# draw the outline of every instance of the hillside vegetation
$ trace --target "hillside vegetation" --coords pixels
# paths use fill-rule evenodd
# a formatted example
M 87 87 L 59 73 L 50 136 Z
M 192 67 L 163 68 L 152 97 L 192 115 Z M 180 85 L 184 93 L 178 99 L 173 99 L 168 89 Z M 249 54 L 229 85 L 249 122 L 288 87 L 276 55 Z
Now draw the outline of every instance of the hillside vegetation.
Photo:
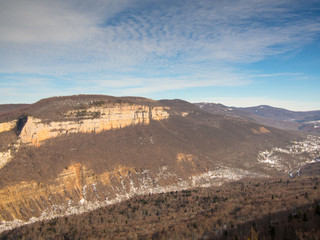
M 301 183 L 308 180 L 295 180 L 298 184 L 268 181 L 306 173 L 317 175 L 317 168 L 304 168 L 307 164 L 319 162 L 320 150 L 320 137 L 282 130 L 262 125 L 246 119 L 224 114 L 211 114 L 190 103 L 180 100 L 154 100 L 135 97 L 115 97 L 99 95 L 77 95 L 72 96 L 48 98 L 22 108 L 0 114 L 0 233 L 30 223 L 68 216 L 66 220 L 57 219 L 47 225 L 39 223 L 33 225 L 33 231 L 27 227 L 2 236 L 31 239 L 70 238 L 153 238 L 208 238 L 220 236 L 247 236 L 252 226 L 251 221 L 259 217 L 275 214 L 308 204 L 308 210 L 319 197 L 314 195 L 317 179 L 313 179 L 307 191 Z M 225 183 L 250 178 L 266 178 L 258 181 L 250 180 L 217 188 L 199 189 L 194 188 L 220 186 Z M 69 216 L 95 210 L 99 210 L 83 217 Z M 118 202 L 124 202 L 118 206 L 102 208 Z M 314 221 L 310 214 L 306 213 L 309 222 Z M 257 227 L 255 231 L 262 234 L 264 230 Z M 249 225 L 249 229 L 238 234 Z M 138 197 L 150 193 L 150 196 Z M 301 195 L 295 196 L 301 190 Z M 301 198 L 307 192 L 308 196 Z
M 226 184 L 220 187 L 210 188 L 200 188 L 152 195 L 138 196 L 126 201 L 77 216 L 75 215 L 27 225 L 9 232 L 2 233 L 0 239 L 320 239 L 320 195 L 319 186 L 320 178 L 311 176 L 288 179 L 250 179 Z

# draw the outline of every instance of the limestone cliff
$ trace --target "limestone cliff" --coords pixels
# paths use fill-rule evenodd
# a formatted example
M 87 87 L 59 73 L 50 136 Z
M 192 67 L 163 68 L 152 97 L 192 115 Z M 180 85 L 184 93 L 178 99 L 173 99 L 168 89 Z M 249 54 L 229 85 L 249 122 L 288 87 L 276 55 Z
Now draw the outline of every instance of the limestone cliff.
M 30 116 L 26 117 L 26 122 L 22 127 L 18 141 L 12 142 L 7 146 L 1 146 L 3 151 L 0 151 L 0 169 L 8 163 L 13 158 L 14 152 L 18 151 L 21 143 L 38 147 L 45 140 L 63 135 L 74 133 L 98 133 L 104 131 L 126 127 L 132 125 L 136 125 L 140 124 L 144 125 L 148 125 L 151 120 L 161 120 L 169 118 L 168 107 L 164 107 L 156 106 L 152 107 L 143 105 L 126 103 L 114 103 L 112 104 L 104 104 L 100 106 L 92 106 L 88 108 L 74 110 L 63 113 L 63 119 L 60 121 L 51 121 Z M 8 122 L 0 123 L 0 133 L 9 131 L 17 128 L 17 120 Z
M 57 178 L 48 182 L 25 181 L 15 185 L 8 186 L 0 190 L 0 232 L 25 223 L 38 220 L 49 219 L 53 217 L 79 213 L 124 200 L 136 195 L 180 190 L 192 187 L 204 186 L 204 184 L 215 185 L 219 185 L 230 178 L 233 179 L 239 179 L 246 176 L 251 176 L 253 173 L 245 172 L 239 173 L 234 169 L 225 168 L 203 173 L 191 174 L 187 179 L 182 179 L 166 166 L 161 167 L 156 171 L 152 172 L 148 170 L 136 169 L 132 167 L 120 166 L 100 174 L 96 174 L 85 166 L 78 163 L 73 163 L 60 173 Z M 198 158 L 195 156 L 181 153 L 177 158 L 190 160 Z
M 85 205 L 86 211 L 89 206 L 88 203 L 101 205 L 105 205 L 134 195 L 154 191 L 160 179 L 171 177 L 168 173 L 164 174 L 166 169 L 162 169 L 155 178 L 151 178 L 149 172 L 134 169 L 129 167 L 119 166 L 111 171 L 106 171 L 101 174 L 95 175 L 93 171 L 78 163 L 74 163 L 66 168 L 56 179 L 49 182 L 37 182 L 33 181 L 27 182 L 22 182 L 18 184 L 6 187 L 0 190 L 0 222 L 4 222 L 18 220 L 28 221 L 31 217 L 38 218 L 45 214 L 59 214 L 60 209 L 62 214 L 66 214 L 66 211 L 72 211 L 73 208 Z M 0 231 L 3 226 L 0 225 Z M 44 216 L 47 218 L 51 216 Z
M 7 187 L 0 190 L 0 221 L 6 220 L 6 221 L 15 219 L 26 220 L 33 216 L 40 216 L 40 213 L 45 209 L 52 206 L 54 204 L 61 204 L 67 202 L 71 199 L 75 200 L 79 200 L 83 197 L 82 187 L 86 184 L 91 184 L 97 180 L 93 176 L 92 172 L 88 171 L 85 167 L 82 167 L 78 164 L 74 164 L 60 174 L 60 176 L 54 181 L 46 183 L 30 182 L 22 182 L 16 185 Z
M 12 156 L 11 151 L 11 149 L 6 150 L 8 151 L 0 152 L 0 169 L 11 160 Z
M 143 124 L 147 125 L 152 120 L 160 120 L 168 118 L 170 116 L 164 107 L 150 107 L 141 105 L 125 104 L 117 104 L 113 106 L 92 107 L 88 109 L 70 111 L 66 113 L 66 117 L 73 120 L 60 121 L 58 122 L 43 123 L 42 120 L 32 117 L 28 117 L 28 120 L 21 132 L 20 137 L 22 143 L 29 144 L 36 146 L 39 146 L 43 140 L 56 137 L 61 135 L 73 133 L 96 133 L 108 130 L 121 128 L 132 125 Z
M 15 120 L 13 121 L 8 122 L 0 123 L 0 133 L 3 132 L 12 130 L 16 125 L 16 121 Z

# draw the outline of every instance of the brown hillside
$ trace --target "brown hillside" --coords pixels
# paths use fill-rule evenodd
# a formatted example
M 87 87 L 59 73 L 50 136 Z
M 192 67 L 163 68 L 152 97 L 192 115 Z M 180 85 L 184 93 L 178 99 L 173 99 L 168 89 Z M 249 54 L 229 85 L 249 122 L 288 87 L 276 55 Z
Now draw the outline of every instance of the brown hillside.
M 111 169 L 118 165 L 149 169 L 158 168 L 162 165 L 167 165 L 179 172 L 182 177 L 188 175 L 185 171 L 176 166 L 175 158 L 178 153 L 185 152 L 198 156 L 197 169 L 194 171 L 203 171 L 220 163 L 229 166 L 243 168 L 246 161 L 246 169 L 250 170 L 251 166 L 247 163 L 254 162 L 259 151 L 276 145 L 281 146 L 288 141 L 289 136 L 296 137 L 278 130 L 260 135 L 256 134 L 252 129 L 260 129 L 258 124 L 214 116 L 197 110 L 186 117 L 177 115 L 161 122 L 153 121 L 149 126 L 134 126 L 116 130 L 108 131 L 97 134 L 74 134 L 48 140 L 44 145 L 37 148 L 26 146 L 20 148 L 13 160 L 0 170 L 1 175 L 0 186 L 4 186 L 24 181 L 46 181 L 56 178 L 63 169 L 74 162 L 80 163 L 98 173 Z M 191 109 L 186 107 L 181 110 L 181 106 L 177 111 L 186 111 Z M 257 166 L 251 165 L 256 170 Z
M 22 108 L 26 108 L 29 104 L 0 104 L 0 114 L 4 114 L 3 113 L 12 111 L 22 109 Z
M 25 108 L 23 117 L 16 111 L 5 116 L 14 121 L 1 123 L 4 130 L 0 134 L 1 151 L 0 174 L 0 231 L 16 224 L 15 220 L 28 221 L 31 217 L 40 220 L 68 214 L 79 213 L 142 194 L 172 191 L 202 186 L 216 186 L 226 182 L 238 180 L 242 178 L 287 176 L 296 171 L 307 162 L 320 155 L 316 147 L 320 140 L 268 127 L 243 119 L 230 116 L 210 114 L 189 103 L 179 100 L 169 100 L 155 101 L 144 98 L 76 95 L 76 96 L 45 99 Z

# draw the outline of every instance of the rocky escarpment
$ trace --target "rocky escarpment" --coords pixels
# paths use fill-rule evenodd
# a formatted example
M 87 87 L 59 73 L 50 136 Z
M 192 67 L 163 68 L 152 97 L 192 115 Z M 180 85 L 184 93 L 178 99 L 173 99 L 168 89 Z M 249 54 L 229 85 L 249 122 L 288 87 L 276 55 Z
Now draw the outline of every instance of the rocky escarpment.
M 40 119 L 29 117 L 24 127 L 21 132 L 20 137 L 22 143 L 29 144 L 36 146 L 40 145 L 42 141 L 62 135 L 74 133 L 97 133 L 108 130 L 121 128 L 133 125 L 142 124 L 146 125 L 150 123 L 150 120 L 160 120 L 168 118 L 169 116 L 168 112 L 162 107 L 150 107 L 141 105 L 127 104 L 117 104 L 113 106 L 92 107 L 88 109 L 71 111 L 66 113 L 66 117 L 75 120 L 44 123 Z
M 0 231 L 7 230 L 28 223 L 40 220 L 49 219 L 54 217 L 80 213 L 125 200 L 136 195 L 173 191 L 195 187 L 218 185 L 229 180 L 236 180 L 246 177 L 258 177 L 255 174 L 244 171 L 237 171 L 236 169 L 222 168 L 203 174 L 197 174 L 186 179 L 182 179 L 176 174 L 170 172 L 165 165 L 157 170 L 152 172 L 148 170 L 138 169 L 131 167 L 119 166 L 111 171 L 107 171 L 100 174 L 96 174 L 85 166 L 76 163 L 69 166 L 55 179 L 49 182 L 41 183 L 34 181 L 26 182 L 22 182 L 16 185 L 6 187 L 0 190 Z M 196 157 L 189 154 L 181 153 L 177 155 L 177 160 L 181 165 L 186 164 L 182 161 L 192 161 Z
M 60 121 L 50 121 L 26 115 L 16 120 L 8 122 L 0 123 L 0 133 L 12 130 L 16 132 L 19 136 L 18 141 L 10 144 L 7 149 L 0 151 L 0 169 L 13 158 L 13 151 L 17 151 L 20 145 L 23 144 L 31 145 L 37 147 L 45 140 L 63 135 L 66 135 L 74 133 L 97 133 L 113 129 L 117 129 L 138 124 L 148 125 L 151 120 L 161 120 L 169 118 L 168 107 L 154 106 L 155 107 L 126 103 L 116 103 L 106 105 L 90 107 L 91 108 L 77 109 L 63 113 L 64 118 Z
M 8 149 L 8 150 L 1 152 L 0 153 L 0 169 L 4 166 L 11 160 L 13 156 L 12 157 L 11 149 Z
M 2 132 L 9 131 L 15 128 L 16 126 L 16 122 L 18 121 L 14 120 L 12 121 L 0 123 L 0 133 Z

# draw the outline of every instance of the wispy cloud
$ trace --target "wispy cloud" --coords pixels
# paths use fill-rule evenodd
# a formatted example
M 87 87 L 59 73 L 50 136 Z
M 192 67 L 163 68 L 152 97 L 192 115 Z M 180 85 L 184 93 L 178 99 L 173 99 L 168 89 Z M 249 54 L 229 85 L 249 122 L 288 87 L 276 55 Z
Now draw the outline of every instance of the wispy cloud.
M 114 0 L 102 1 L 98 0 L 76 1 L 60 1 L 62 0 L 52 1 L 30 0 L 31 1 L 17 0 L 5 0 L 0 3 L 1 14 L 0 17 L 1 21 L 0 30 L 2 34 L 0 38 L 2 42 L 29 44 L 53 44 L 79 42 L 95 37 L 99 32 L 97 25 L 101 20 L 102 15 L 106 19 L 111 17 L 128 5 L 129 1 L 123 0 Z
M 243 0 L 239 1 L 223 1 L 201 0 L 197 1 L 115 0 L 57 1 L 37 0 L 5 0 L 0 2 L 0 73 L 10 73 L 21 74 L 20 79 L 26 74 L 36 74 L 49 76 L 76 89 L 80 89 L 89 84 L 93 90 L 103 87 L 117 88 L 126 94 L 137 94 L 176 89 L 204 86 L 219 86 L 248 84 L 252 79 L 251 75 L 239 70 L 238 65 L 259 61 L 268 57 L 289 52 L 313 41 L 318 35 L 320 31 L 319 17 L 312 13 L 314 1 L 303 4 L 296 0 L 260 1 Z M 43 81 L 45 86 L 49 87 L 52 81 L 37 76 L 39 85 Z M 0 77 L 0 81 L 9 81 L 7 77 Z
M 292 77 L 298 76 L 298 77 L 303 75 L 302 73 L 286 72 L 281 72 L 281 73 L 265 74 L 261 74 L 251 75 L 251 77 L 272 77 L 287 76 L 294 76 Z
M 11 0 L 2 2 L 1 11 L 0 39 L 2 51 L 16 58 L 22 58 L 26 60 L 32 60 L 30 65 L 41 62 L 52 65 L 53 72 L 59 69 L 76 71 L 77 66 L 92 65 L 78 71 L 110 70 L 115 68 L 121 70 L 130 70 L 132 66 L 143 66 L 155 68 L 154 63 L 161 68 L 167 68 L 172 64 L 182 65 L 187 64 L 196 64 L 202 61 L 208 61 L 212 63 L 217 61 L 248 62 L 259 60 L 269 55 L 282 53 L 312 40 L 314 35 L 319 32 L 320 24 L 312 18 L 296 19 L 290 15 L 290 1 L 271 2 L 251 1 L 228 1 L 228 5 L 215 1 L 179 1 L 175 4 L 165 4 L 156 0 L 145 7 L 145 1 L 135 1 L 135 8 L 126 1 L 103 1 L 95 0 L 78 2 L 70 1 Z M 34 65 L 33 70 L 39 70 Z M 28 65 L 23 61 L 22 66 Z M 48 66 L 45 71 L 51 70 Z M 289 17 L 290 21 L 285 19 Z

